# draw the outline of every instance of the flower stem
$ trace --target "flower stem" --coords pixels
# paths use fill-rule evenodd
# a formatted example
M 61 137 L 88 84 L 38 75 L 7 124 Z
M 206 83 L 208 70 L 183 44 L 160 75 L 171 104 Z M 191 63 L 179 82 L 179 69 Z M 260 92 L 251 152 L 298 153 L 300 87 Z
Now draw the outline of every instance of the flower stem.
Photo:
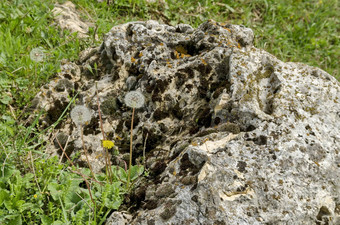
M 130 139 L 130 151 L 129 166 L 128 179 L 127 184 L 127 188 L 129 188 L 131 175 L 131 171 L 132 157 L 132 149 L 133 133 L 133 124 L 134 116 L 135 108 L 131 108 L 133 109 L 132 114 L 131 126 Z
M 108 149 L 106 148 L 104 148 L 105 152 L 105 162 L 107 178 L 110 182 L 111 184 L 112 182 L 112 176 L 111 165 L 111 161 L 109 155 Z M 103 137 L 103 140 L 106 140 L 105 133 L 103 127 L 103 122 L 102 120 L 100 106 L 99 97 L 97 85 L 97 81 L 96 84 L 96 91 L 97 99 L 98 113 L 100 122 L 100 126 Z
M 34 163 L 32 152 L 33 151 L 29 151 L 29 153 L 31 160 L 32 168 L 35 180 L 38 188 L 40 192 L 41 193 L 42 193 L 41 189 L 39 185 L 37 177 L 35 172 Z
M 83 147 L 87 161 L 89 168 L 93 177 L 95 178 L 95 175 L 92 169 L 92 167 L 89 161 L 88 154 L 88 153 L 85 146 L 83 134 L 83 128 L 82 126 L 80 127 L 81 131 L 81 138 Z

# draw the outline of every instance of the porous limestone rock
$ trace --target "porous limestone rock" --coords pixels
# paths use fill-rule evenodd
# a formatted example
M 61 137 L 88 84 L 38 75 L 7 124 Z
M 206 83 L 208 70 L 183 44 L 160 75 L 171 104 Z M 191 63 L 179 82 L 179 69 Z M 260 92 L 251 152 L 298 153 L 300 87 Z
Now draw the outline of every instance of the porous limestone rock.
M 89 27 L 94 25 L 88 22 L 83 22 L 80 18 L 76 10 L 76 7 L 72 2 L 68 1 L 63 4 L 59 4 L 57 3 L 52 11 L 53 16 L 54 14 L 54 19 L 58 25 L 59 26 L 63 29 L 66 29 L 72 32 L 78 32 L 77 37 L 82 38 L 88 37 L 87 32 L 88 34 Z
M 93 112 L 93 120 L 84 127 L 85 143 L 91 155 L 90 162 L 97 171 L 104 167 L 103 162 L 96 90 L 101 104 L 105 132 L 110 139 L 114 139 L 121 154 L 129 153 L 129 131 L 131 120 L 131 111 L 123 101 L 126 93 L 131 90 L 138 90 L 144 94 L 146 102 L 142 108 L 136 110 L 134 125 L 134 162 L 140 162 L 145 148 L 146 154 L 146 166 L 150 174 L 137 188 L 122 207 L 123 212 L 116 211 L 106 224 L 297 224 L 340 224 L 340 217 L 340 86 L 337 80 L 320 69 L 299 63 L 284 63 L 272 55 L 253 46 L 254 35 L 251 29 L 240 26 L 207 21 L 195 29 L 185 24 L 170 26 L 153 21 L 129 23 L 113 27 L 105 37 L 102 46 L 82 52 L 79 63 L 65 63 L 57 79 L 43 87 L 35 100 L 35 109 L 45 108 L 47 113 L 40 123 L 47 127 L 57 120 L 72 98 L 77 93 L 78 104 L 86 104 Z M 82 150 L 79 133 L 75 125 L 68 118 L 58 125 L 57 129 L 62 140 L 68 137 L 69 155 Z M 47 147 L 50 153 L 61 154 L 58 147 L 52 139 Z M 84 157 L 78 161 L 86 165 Z

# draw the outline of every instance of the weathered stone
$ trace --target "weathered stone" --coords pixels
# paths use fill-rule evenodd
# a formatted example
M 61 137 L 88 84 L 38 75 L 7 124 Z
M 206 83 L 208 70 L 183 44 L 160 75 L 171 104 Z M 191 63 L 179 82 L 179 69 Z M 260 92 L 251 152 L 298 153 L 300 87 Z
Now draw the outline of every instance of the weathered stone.
M 115 225 L 124 225 L 129 224 L 129 222 L 132 218 L 132 216 L 126 213 L 117 212 L 113 212 L 109 219 L 107 221 L 108 224 Z
M 71 31 L 72 32 L 77 32 L 78 37 L 81 38 L 88 37 L 87 33 L 88 33 L 89 26 L 93 26 L 93 24 L 82 22 L 76 10 L 76 7 L 72 2 L 68 1 L 63 4 L 56 4 L 54 9 L 52 11 L 53 14 L 55 18 L 54 18 L 56 22 L 62 29 L 66 29 Z
M 67 79 L 63 79 L 59 80 L 57 85 L 55 86 L 55 90 L 59 92 L 62 92 L 66 90 L 72 90 L 73 88 L 73 84 Z
M 103 102 L 101 105 L 101 109 L 104 114 L 107 115 L 114 115 L 116 110 L 118 109 L 117 102 L 116 98 L 112 96 L 108 96 Z
M 169 184 L 162 184 L 164 185 L 160 185 L 157 189 L 155 193 L 155 196 L 159 198 L 167 197 L 174 193 L 173 187 Z
M 223 24 L 209 21 L 194 29 L 187 25 L 169 26 L 153 21 L 129 23 L 113 27 L 98 50 L 89 52 L 90 57 L 84 56 L 81 66 L 69 63 L 63 66 L 59 79 L 64 79 L 66 74 L 70 75 L 79 103 L 85 104 L 94 111 L 93 122 L 87 126 L 88 133 L 84 137 L 87 148 L 91 150 L 90 162 L 98 170 L 104 166 L 99 156 L 102 150 L 100 143 L 102 136 L 100 131 L 96 91 L 101 105 L 110 96 L 115 98 L 115 113 L 102 114 L 104 132 L 119 136 L 116 145 L 123 155 L 129 151 L 129 125 L 131 121 L 131 110 L 124 103 L 124 97 L 128 90 L 138 90 L 144 94 L 146 101 L 143 107 L 135 112 L 136 123 L 134 127 L 134 160 L 142 157 L 145 149 L 146 157 L 146 166 L 152 170 L 145 185 L 145 196 L 137 210 L 133 216 L 123 220 L 128 224 L 260 224 L 268 223 L 289 224 L 339 222 L 340 188 L 339 176 L 340 170 L 340 86 L 337 80 L 322 70 L 299 63 L 285 63 L 268 53 L 253 46 L 253 31 L 242 26 Z M 54 88 L 58 82 L 53 81 L 38 94 L 38 107 L 45 107 L 48 113 L 41 123 L 50 124 L 56 117 L 50 109 L 67 106 L 72 91 L 55 92 Z M 68 119 L 59 125 L 59 131 L 70 135 L 76 150 L 82 151 L 78 128 Z M 47 147 L 49 152 L 58 152 L 52 141 Z M 96 74 L 92 74 L 94 62 L 98 65 Z M 116 216 L 124 213 L 115 211 Z

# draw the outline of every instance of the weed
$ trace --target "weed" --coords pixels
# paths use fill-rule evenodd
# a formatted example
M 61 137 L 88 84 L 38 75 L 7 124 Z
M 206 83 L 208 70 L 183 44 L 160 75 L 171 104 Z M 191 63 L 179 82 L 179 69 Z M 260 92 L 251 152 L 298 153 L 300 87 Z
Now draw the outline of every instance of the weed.
M 127 93 L 124 99 L 126 105 L 132 108 L 131 131 L 130 129 L 130 147 L 129 166 L 129 170 L 127 182 L 127 188 L 131 187 L 130 186 L 131 170 L 132 158 L 132 154 L 133 144 L 132 146 L 133 138 L 133 124 L 135 108 L 139 108 L 143 106 L 144 104 L 145 99 L 143 94 L 141 92 L 137 91 L 131 91 Z
M 88 165 L 93 176 L 94 178 L 94 174 L 92 168 L 92 167 L 89 160 L 87 149 L 86 149 L 84 141 L 83 126 L 89 123 L 92 117 L 90 110 L 86 107 L 81 105 L 78 105 L 73 108 L 71 112 L 71 118 L 75 124 L 79 127 L 81 135 L 81 139 L 84 151 Z M 63 153 L 65 154 L 64 150 Z
M 96 91 L 97 99 L 98 113 L 100 122 L 100 126 L 101 130 L 103 136 L 102 145 L 105 150 L 105 162 L 107 178 L 111 183 L 112 181 L 112 176 L 111 165 L 111 161 L 109 155 L 108 149 L 109 149 L 113 148 L 114 144 L 112 141 L 106 140 L 107 139 L 103 128 L 103 123 L 101 113 L 99 97 L 97 85 L 97 82 L 96 85 Z M 95 66 L 96 68 L 96 63 Z

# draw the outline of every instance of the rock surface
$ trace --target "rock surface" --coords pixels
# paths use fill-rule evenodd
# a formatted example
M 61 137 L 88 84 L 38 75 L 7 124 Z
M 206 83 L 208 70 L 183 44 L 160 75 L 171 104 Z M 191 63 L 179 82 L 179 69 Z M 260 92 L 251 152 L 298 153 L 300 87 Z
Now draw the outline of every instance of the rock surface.
M 93 24 L 84 22 L 81 20 L 76 10 L 76 7 L 72 2 L 68 1 L 63 4 L 56 4 L 54 10 L 53 8 L 52 12 L 55 18 L 54 19 L 58 25 L 59 26 L 63 29 L 66 29 L 71 31 L 72 32 L 78 32 L 77 36 L 79 37 L 77 38 L 85 38 L 89 36 L 87 34 L 90 26 L 94 26 Z
M 253 46 L 254 35 L 251 29 L 241 26 L 206 21 L 196 29 L 183 23 L 174 27 L 151 21 L 129 23 L 113 27 L 100 47 L 87 50 L 81 54 L 78 63 L 65 63 L 57 79 L 44 86 L 34 101 L 34 109 L 45 108 L 47 113 L 41 123 L 48 127 L 56 121 L 70 102 L 70 98 L 77 93 L 78 104 L 85 104 L 93 111 L 93 120 L 84 127 L 85 143 L 91 155 L 90 160 L 96 171 L 103 169 L 103 163 L 96 91 L 96 83 L 102 111 L 105 132 L 110 139 L 114 139 L 122 157 L 126 158 L 129 151 L 129 131 L 131 120 L 131 110 L 123 102 L 126 92 L 137 89 L 145 95 L 146 101 L 144 107 L 137 109 L 134 122 L 134 159 L 136 163 L 140 161 L 144 148 L 146 152 L 146 166 L 151 174 L 139 185 L 130 199 L 132 207 L 129 212 L 115 212 L 106 224 L 293 224 L 340 224 L 340 206 L 340 86 L 337 80 L 322 70 L 299 63 L 284 63 L 272 55 Z M 67 144 L 68 155 L 82 150 L 79 131 L 69 118 L 58 125 L 58 138 L 63 145 Z M 52 154 L 61 154 L 57 144 L 52 139 L 47 150 Z M 86 165 L 83 155 L 77 161 Z

